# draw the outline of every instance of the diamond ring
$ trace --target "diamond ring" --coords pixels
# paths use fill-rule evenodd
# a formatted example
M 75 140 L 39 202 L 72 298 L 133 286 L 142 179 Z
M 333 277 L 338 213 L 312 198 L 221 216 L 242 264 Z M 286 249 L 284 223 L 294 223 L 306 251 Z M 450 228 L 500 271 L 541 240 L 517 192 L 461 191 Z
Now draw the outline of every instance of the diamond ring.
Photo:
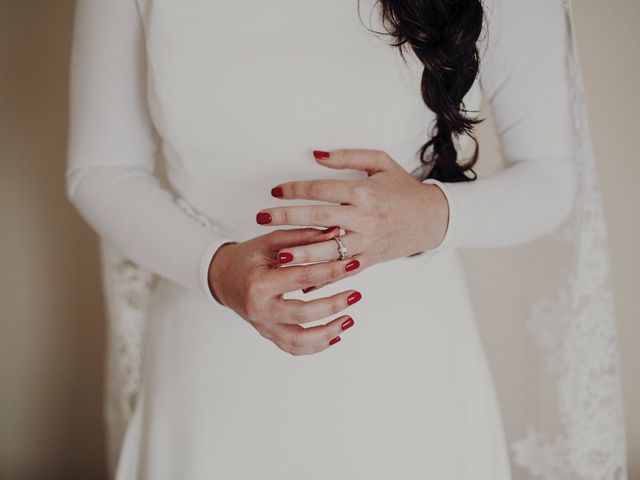
M 333 237 L 333 241 L 334 240 L 337 242 L 338 246 L 338 251 L 340 254 L 340 260 L 344 260 L 347 256 L 347 249 L 346 247 L 341 240 L 337 237 Z

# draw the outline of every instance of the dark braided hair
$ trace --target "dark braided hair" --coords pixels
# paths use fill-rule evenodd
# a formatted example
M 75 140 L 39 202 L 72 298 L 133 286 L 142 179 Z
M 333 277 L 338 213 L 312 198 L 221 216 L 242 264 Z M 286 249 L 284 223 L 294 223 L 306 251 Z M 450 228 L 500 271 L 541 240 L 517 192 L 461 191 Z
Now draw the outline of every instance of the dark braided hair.
M 478 178 L 472 168 L 477 161 L 479 150 L 477 139 L 472 135 L 473 127 L 485 119 L 467 117 L 463 99 L 473 84 L 478 73 L 480 60 L 477 45 L 482 30 L 484 14 L 481 0 L 377 0 L 381 5 L 381 19 L 386 32 L 377 32 L 396 38 L 390 45 L 398 48 L 403 59 L 405 44 L 409 46 L 424 66 L 421 83 L 421 95 L 427 107 L 437 115 L 430 135 L 431 139 L 418 150 L 423 164 L 432 166 L 427 175 L 419 179 L 430 178 L 450 182 L 470 181 Z M 464 133 L 468 134 L 476 144 L 472 157 L 463 165 L 459 164 L 454 140 Z M 465 175 L 467 169 L 473 174 L 472 178 Z

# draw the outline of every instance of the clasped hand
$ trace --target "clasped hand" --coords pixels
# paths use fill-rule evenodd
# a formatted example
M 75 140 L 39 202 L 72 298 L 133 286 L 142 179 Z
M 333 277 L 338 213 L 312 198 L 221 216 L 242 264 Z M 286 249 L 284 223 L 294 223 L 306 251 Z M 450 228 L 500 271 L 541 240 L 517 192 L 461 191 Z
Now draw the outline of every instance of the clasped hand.
M 375 264 L 437 247 L 443 238 L 447 227 L 448 208 L 443 194 L 437 186 L 419 182 L 410 175 L 385 152 L 378 150 L 356 149 L 341 149 L 330 152 L 314 151 L 314 156 L 320 165 L 334 169 L 353 169 L 367 172 L 367 178 L 354 180 L 319 180 L 286 182 L 274 187 L 271 191 L 273 196 L 283 199 L 304 199 L 330 202 L 326 205 L 292 206 L 263 209 L 257 215 L 257 223 L 268 225 L 318 226 L 322 227 L 339 226 L 347 232 L 339 238 L 347 248 L 350 256 L 357 260 L 361 269 Z M 330 240 L 286 249 L 278 252 L 278 262 L 292 264 L 337 260 L 337 242 Z
M 275 343 L 281 349 L 294 355 L 317 353 L 338 341 L 340 332 L 354 325 L 353 318 L 344 315 L 324 325 L 302 328 L 302 324 L 337 314 L 361 299 L 360 292 L 349 290 L 326 297 L 305 301 L 298 299 L 283 299 L 284 293 L 300 289 L 305 292 L 355 274 L 372 265 L 438 247 L 444 237 L 448 221 L 448 207 L 446 197 L 436 185 L 422 183 L 411 176 L 384 151 L 366 149 L 340 149 L 329 152 L 313 151 L 319 165 L 334 169 L 355 169 L 368 173 L 366 178 L 351 180 L 333 180 L 290 181 L 274 186 L 270 193 L 276 198 L 319 200 L 327 204 L 265 208 L 256 214 L 256 222 L 268 226 L 303 226 L 307 228 L 280 229 L 244 242 L 225 245 L 218 250 L 210 266 L 209 281 L 212 292 L 221 304 L 230 307 L 255 327 L 261 335 Z M 337 226 L 346 231 L 340 238 L 347 249 L 349 257 L 340 261 L 337 243 L 331 238 L 340 234 Z M 330 227 L 324 232 L 315 227 Z

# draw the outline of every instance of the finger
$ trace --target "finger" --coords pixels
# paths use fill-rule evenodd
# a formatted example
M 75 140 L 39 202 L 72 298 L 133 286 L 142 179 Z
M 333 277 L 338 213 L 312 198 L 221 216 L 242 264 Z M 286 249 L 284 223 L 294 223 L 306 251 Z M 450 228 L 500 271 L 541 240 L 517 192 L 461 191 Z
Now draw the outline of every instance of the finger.
M 320 344 L 314 346 L 294 349 L 288 353 L 290 353 L 295 356 L 308 355 L 319 353 L 325 350 L 331 346 L 341 341 L 341 336 L 337 336 L 326 342 L 326 341 Z
M 351 229 L 354 223 L 356 208 L 348 205 L 308 205 L 306 206 L 276 207 L 262 210 L 257 214 L 256 219 L 257 223 L 264 225 L 287 225 L 310 226 L 322 226 L 326 227 L 338 225 L 345 229 Z
M 337 343 L 334 339 L 338 337 L 346 330 L 352 327 L 355 323 L 352 317 L 347 315 L 343 315 L 325 324 L 306 328 L 299 325 L 283 324 L 278 325 L 274 333 L 277 342 L 281 348 L 286 348 L 291 354 L 307 354 L 316 353 L 325 349 L 331 345 Z
M 325 241 L 340 234 L 340 226 L 333 226 L 326 229 L 322 229 L 310 227 L 306 228 L 302 228 L 282 229 L 273 231 L 268 234 L 271 249 L 275 251 L 291 246 L 303 245 L 311 243 Z
M 331 344 L 327 343 L 325 345 L 321 345 L 309 347 L 305 348 L 293 349 L 287 352 L 294 356 L 303 356 L 316 354 L 321 352 L 327 349 Z M 341 337 L 336 337 L 339 339 Z
M 372 264 L 368 260 L 366 254 L 362 254 L 351 260 L 357 260 L 360 264 L 355 268 L 352 271 L 356 274 L 366 268 L 365 265 L 369 266 Z M 302 288 L 301 290 L 304 294 L 321 289 L 323 287 L 334 283 L 334 281 L 326 281 L 328 282 L 319 283 L 315 285 L 308 287 Z
M 289 324 L 304 324 L 329 317 L 338 313 L 361 300 L 362 294 L 358 291 L 352 289 L 329 296 L 311 300 L 291 299 L 281 299 L 276 309 L 276 318 L 279 318 L 278 323 Z
M 314 150 L 314 156 L 320 164 L 333 169 L 352 169 L 364 171 L 370 176 L 375 173 L 393 168 L 394 164 L 397 165 L 386 152 L 380 150 L 366 149 L 338 149 L 330 151 L 328 156 L 323 155 L 319 155 Z
M 359 184 L 362 180 L 311 180 L 309 181 L 298 181 L 282 183 L 272 189 L 272 195 L 284 199 L 301 199 L 316 200 L 342 204 L 351 204 L 353 197 L 352 193 L 355 186 Z
M 338 243 L 331 238 L 327 240 L 297 246 L 287 247 L 278 252 L 277 257 L 280 264 L 297 264 L 310 263 L 340 259 L 340 252 Z M 338 238 L 347 249 L 347 256 L 353 256 L 363 252 L 366 244 L 366 239 L 364 235 L 357 233 L 348 233 L 345 235 L 333 237 Z
M 359 255 L 355 255 L 346 259 L 303 265 L 295 265 L 278 268 L 274 268 L 267 272 L 269 289 L 272 294 L 277 295 L 312 286 L 328 282 L 333 282 L 346 277 L 354 273 L 353 264 L 347 270 L 347 267 L 354 259 L 359 261 L 357 268 L 359 268 L 363 265 Z

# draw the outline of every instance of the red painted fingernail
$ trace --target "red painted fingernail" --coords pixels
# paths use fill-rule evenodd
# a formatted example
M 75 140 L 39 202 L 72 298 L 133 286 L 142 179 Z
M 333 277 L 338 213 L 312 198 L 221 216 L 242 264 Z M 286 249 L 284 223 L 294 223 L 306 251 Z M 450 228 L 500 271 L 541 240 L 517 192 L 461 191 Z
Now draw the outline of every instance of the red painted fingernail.
M 271 215 L 267 212 L 259 212 L 256 217 L 256 220 L 258 224 L 269 224 L 272 220 L 272 219 Z
M 303 289 L 302 290 L 303 293 L 307 293 L 315 289 L 317 287 L 315 286 L 310 286 L 312 287 L 308 287 Z
M 278 256 L 278 262 L 282 264 L 290 262 L 293 260 L 293 256 L 291 253 L 287 252 L 281 252 Z
M 282 187 L 278 186 L 271 189 L 271 195 L 275 197 L 282 197 L 283 195 L 283 191 Z
M 328 158 L 330 155 L 330 153 L 326 151 L 319 150 L 315 150 L 314 149 L 313 154 L 316 159 L 321 159 Z
M 354 320 L 350 317 L 342 323 L 341 328 L 343 331 L 353 326 L 354 324 Z
M 357 269 L 360 265 L 359 261 L 357 260 L 353 260 L 351 261 L 345 265 L 345 271 L 349 272 L 350 271 Z
M 357 291 L 349 295 L 347 299 L 347 303 L 348 305 L 352 305 L 359 301 L 362 297 L 361 293 Z
M 329 345 L 333 345 L 341 340 L 339 336 L 337 337 L 336 337 L 331 340 L 330 339 Z

